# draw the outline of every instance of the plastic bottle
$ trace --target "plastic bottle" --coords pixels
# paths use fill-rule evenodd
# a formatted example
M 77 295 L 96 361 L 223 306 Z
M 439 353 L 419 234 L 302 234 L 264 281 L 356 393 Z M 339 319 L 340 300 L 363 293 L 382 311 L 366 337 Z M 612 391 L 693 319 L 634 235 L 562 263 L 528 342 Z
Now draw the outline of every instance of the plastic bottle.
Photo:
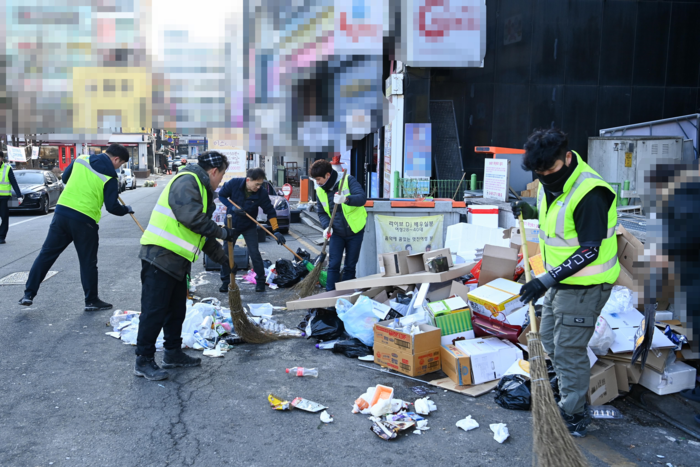
M 322 350 L 332 350 L 336 343 L 340 341 L 340 339 L 336 339 L 329 341 L 320 343 L 315 345 L 316 348 Z
M 212 348 L 211 347 L 208 341 L 202 337 L 198 330 L 194 330 L 194 338 L 197 343 L 202 347 L 206 349 Z
M 314 368 L 308 369 L 300 367 L 296 367 L 292 368 L 287 368 L 286 373 L 296 376 L 302 377 L 303 376 L 309 376 L 318 377 L 318 370 Z

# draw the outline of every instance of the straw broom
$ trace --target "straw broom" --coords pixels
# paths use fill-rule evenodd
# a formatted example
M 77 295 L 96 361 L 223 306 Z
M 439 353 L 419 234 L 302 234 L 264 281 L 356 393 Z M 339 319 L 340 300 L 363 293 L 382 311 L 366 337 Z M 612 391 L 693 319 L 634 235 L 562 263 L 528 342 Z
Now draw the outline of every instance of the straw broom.
M 539 465 L 543 467 L 585 467 L 589 465 L 585 458 L 579 450 L 564 423 L 558 406 L 555 400 L 548 376 L 544 349 L 538 332 L 534 304 L 529 302 L 529 312 L 531 331 L 527 335 L 531 381 L 533 425 L 533 465 Z M 519 219 L 523 251 L 523 257 L 527 282 L 531 280 L 528 250 L 523 219 L 521 214 Z
M 230 313 L 234 330 L 245 342 L 255 344 L 262 344 L 271 342 L 277 340 L 277 336 L 266 332 L 261 329 L 250 320 L 249 320 L 243 307 L 239 289 L 235 281 L 233 242 L 229 241 L 228 246 L 230 273 L 229 296 L 229 301 Z M 227 216 L 227 225 L 230 230 L 232 227 L 232 217 L 229 213 Z
M 313 269 L 304 279 L 293 287 L 292 290 L 299 298 L 304 298 L 310 296 L 313 292 L 320 277 L 326 257 L 326 249 L 331 235 L 327 235 L 324 241 L 320 256 Z M 330 220 L 329 229 L 332 229 L 335 216 L 339 205 L 335 202 Z M 342 188 L 347 172 L 343 170 L 343 176 L 338 186 L 340 191 Z

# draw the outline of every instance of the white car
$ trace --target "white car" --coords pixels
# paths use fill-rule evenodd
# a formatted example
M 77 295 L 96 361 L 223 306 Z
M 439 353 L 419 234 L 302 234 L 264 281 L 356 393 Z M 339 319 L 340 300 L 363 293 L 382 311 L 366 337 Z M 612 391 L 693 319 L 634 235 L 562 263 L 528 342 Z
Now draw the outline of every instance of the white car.
M 124 173 L 125 183 L 125 188 L 128 189 L 136 189 L 137 185 L 136 177 L 135 176 L 131 170 L 132 169 L 122 169 L 123 175 Z

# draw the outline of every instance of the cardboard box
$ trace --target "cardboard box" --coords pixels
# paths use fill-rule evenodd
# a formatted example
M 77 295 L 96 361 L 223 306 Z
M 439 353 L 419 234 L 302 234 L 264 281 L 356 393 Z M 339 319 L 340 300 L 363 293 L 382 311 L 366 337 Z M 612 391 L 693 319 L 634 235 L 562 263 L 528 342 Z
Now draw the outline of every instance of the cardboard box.
M 627 365 L 622 362 L 609 361 L 605 359 L 599 359 L 599 361 L 613 363 L 616 377 L 616 381 L 618 389 L 618 392 L 623 393 L 629 392 L 630 388 L 630 384 L 627 371 Z
M 408 255 L 407 258 L 409 274 L 425 271 L 425 272 L 429 272 L 429 268 L 425 263 L 431 259 L 440 256 L 445 256 L 448 262 L 448 267 L 453 267 L 454 263 L 452 258 L 452 254 L 449 248 L 443 248 L 435 250 Z
M 692 389 L 695 387 L 696 373 L 696 369 L 682 362 L 675 362 L 668 365 L 663 373 L 657 372 L 650 368 L 646 368 L 641 375 L 639 382 L 642 386 L 659 395 L 665 395 L 679 392 L 686 389 Z
M 489 337 L 487 338 L 480 338 L 456 342 L 455 346 L 462 352 L 470 357 L 472 369 L 472 378 L 473 384 L 477 384 L 498 379 L 507 371 L 514 361 L 524 358 L 521 350 L 509 341 L 502 340 L 495 337 Z
M 531 272 L 533 277 L 537 276 L 546 272 L 541 254 L 537 254 L 529 257 L 529 261 L 531 268 Z
M 472 329 L 468 331 L 460 332 L 452 334 L 444 335 L 441 336 L 441 345 L 453 345 L 457 339 L 462 340 L 467 340 L 476 338 L 475 333 Z
M 440 283 L 455 279 L 468 274 L 475 265 L 473 262 L 472 264 L 462 264 L 454 266 L 448 271 L 440 273 L 422 272 L 399 276 L 383 277 L 379 274 L 376 274 L 346 281 L 336 283 L 336 290 L 352 290 L 383 286 L 402 286 L 406 284 Z
M 440 348 L 431 349 L 414 354 L 399 351 L 392 347 L 381 345 L 377 345 L 375 340 L 374 351 L 375 363 L 399 372 L 409 376 L 419 376 L 441 370 Z
M 661 373 L 664 371 L 669 354 L 673 349 L 653 349 L 648 352 L 645 366 L 653 369 Z M 610 352 L 603 357 L 608 360 L 619 362 L 626 364 L 631 364 L 632 352 L 614 354 Z M 641 367 L 640 362 L 638 359 L 637 362 L 634 366 L 640 368 L 639 374 L 641 372 Z M 638 384 L 638 378 L 637 381 L 630 381 L 634 384 Z
M 490 245 L 485 245 L 484 250 L 483 257 L 479 276 L 478 285 L 481 286 L 499 278 L 513 279 L 514 274 L 518 259 L 518 250 L 513 248 Z
M 443 345 L 441 348 L 441 356 L 442 370 L 452 381 L 461 386 L 472 385 L 471 370 L 471 364 L 470 357 L 455 346 L 453 345 Z
M 288 310 L 310 309 L 319 308 L 328 308 L 335 307 L 338 299 L 342 298 L 347 300 L 354 305 L 362 294 L 370 298 L 375 299 L 379 297 L 383 297 L 382 292 L 386 293 L 386 287 L 373 287 L 357 291 L 346 290 L 342 291 L 336 290 L 317 294 L 312 296 L 297 300 L 291 301 L 286 304 Z
M 389 320 L 377 323 L 374 327 L 374 343 L 393 350 L 414 355 L 432 349 L 439 348 L 441 332 L 439 328 L 424 324 L 418 326 L 424 332 L 412 336 L 411 334 L 389 328 L 388 325 L 393 322 Z
M 440 328 L 442 336 L 465 332 L 474 330 L 473 329 L 470 310 L 458 312 L 434 317 L 436 327 Z
M 507 315 L 523 306 L 519 299 L 519 292 L 522 286 L 510 280 L 500 278 L 490 282 L 483 286 L 478 287 L 468 294 L 469 301 L 469 305 L 472 311 L 490 317 L 503 320 L 501 315 Z
M 430 312 L 435 317 L 457 312 L 468 308 L 467 301 L 458 296 L 432 302 L 427 305 Z
M 379 275 L 383 277 L 389 277 L 409 274 L 408 262 L 407 261 L 408 251 L 403 250 L 403 251 L 380 254 L 378 257 Z
M 615 370 L 615 366 L 613 362 L 607 362 L 603 360 L 598 360 L 591 369 L 590 381 L 587 397 L 589 405 L 603 405 L 615 399 L 618 395 L 617 378 Z

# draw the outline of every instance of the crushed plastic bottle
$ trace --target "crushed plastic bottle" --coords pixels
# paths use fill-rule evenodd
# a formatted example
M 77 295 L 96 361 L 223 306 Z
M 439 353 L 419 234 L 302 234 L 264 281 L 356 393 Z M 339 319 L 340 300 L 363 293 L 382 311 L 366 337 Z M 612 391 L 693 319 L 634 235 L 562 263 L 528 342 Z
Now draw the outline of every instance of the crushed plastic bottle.
M 286 373 L 296 376 L 300 377 L 307 376 L 318 377 L 318 370 L 314 368 L 306 369 L 302 367 L 295 367 L 293 368 L 287 368 Z
M 194 338 L 195 342 L 205 349 L 208 349 L 213 348 L 212 347 L 208 341 L 200 334 L 198 330 L 194 330 Z
M 333 340 L 319 343 L 315 345 L 316 349 L 325 350 L 332 350 L 336 343 L 340 341 L 340 339 L 337 339 Z

